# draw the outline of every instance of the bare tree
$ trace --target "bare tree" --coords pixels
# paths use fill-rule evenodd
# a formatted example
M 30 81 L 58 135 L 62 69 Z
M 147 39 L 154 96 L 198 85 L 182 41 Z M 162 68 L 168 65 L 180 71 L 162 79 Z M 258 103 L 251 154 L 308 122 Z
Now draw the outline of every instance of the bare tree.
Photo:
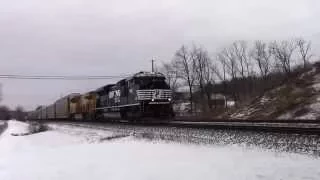
M 163 63 L 162 68 L 161 66 L 160 70 L 166 77 L 166 80 L 170 87 L 173 91 L 175 93 L 179 85 L 178 81 L 179 77 L 179 70 L 177 65 L 175 61 L 173 61 L 169 63 Z
M 224 64 L 226 67 L 226 71 L 229 75 L 231 78 L 231 89 L 234 100 L 236 101 L 240 98 L 238 98 L 237 85 L 237 80 L 239 69 L 235 52 L 234 53 L 234 49 L 231 45 L 231 47 L 225 48 L 220 54 L 220 58 L 224 60 Z
M 195 68 L 195 64 L 194 60 L 188 50 L 186 46 L 183 45 L 175 54 L 175 57 L 174 62 L 177 66 L 178 67 L 181 74 L 182 79 L 184 79 L 189 89 L 190 102 L 191 106 L 191 112 L 193 112 L 193 100 L 194 102 L 193 95 L 193 87 L 196 79 L 195 74 L 196 69 Z
M 242 78 L 244 78 L 247 76 L 249 76 L 250 72 L 249 68 L 250 64 L 250 58 L 249 53 L 247 47 L 247 43 L 244 41 L 237 41 L 232 44 L 232 48 L 233 50 L 229 52 L 231 52 L 235 54 L 233 55 L 237 60 L 238 61 L 240 66 L 239 71 Z
M 300 56 L 303 61 L 304 68 L 306 68 L 307 65 L 312 56 L 312 54 L 310 54 L 311 48 L 311 41 L 308 41 L 308 42 L 302 38 L 298 38 L 297 40 L 296 38 L 296 44 L 298 48 Z
M 10 109 L 6 106 L 0 106 L 0 120 L 10 120 L 11 118 Z
M 222 81 L 223 85 L 223 92 L 226 92 L 227 90 L 227 78 L 226 74 L 227 72 L 227 62 L 226 58 L 221 51 L 220 53 L 218 53 L 216 57 L 218 62 L 219 62 L 220 68 L 217 67 L 219 66 L 212 66 L 213 69 L 212 69 L 216 76 L 218 78 Z
M 20 121 L 24 121 L 25 119 L 25 115 L 26 115 L 22 106 L 17 106 L 14 112 L 15 119 L 19 120 Z
M 235 56 L 234 49 L 231 47 L 232 48 L 228 47 L 230 48 L 225 48 L 221 53 L 221 54 L 225 60 L 225 64 L 227 68 L 227 72 L 228 72 L 232 79 L 236 79 L 237 77 L 237 75 L 239 71 L 238 64 L 236 58 L 236 54 Z
M 225 82 L 228 79 L 226 79 L 227 63 L 225 57 L 222 53 L 218 53 L 216 57 L 218 62 L 220 63 L 221 68 L 217 68 L 213 69 L 214 72 L 219 79 Z M 216 67 L 215 65 L 214 67 Z
M 276 41 L 272 42 L 270 46 L 270 49 L 275 59 L 280 65 L 284 73 L 285 72 L 288 76 L 291 72 L 292 58 L 293 53 L 297 47 L 295 42 L 293 41 L 292 41 L 285 40 L 280 42 Z
M 201 47 L 198 47 L 194 46 L 192 53 L 192 57 L 194 62 L 195 62 L 196 71 L 195 71 L 198 84 L 199 84 L 201 99 L 202 102 L 207 101 L 207 106 L 210 110 L 211 106 L 210 102 L 211 93 L 210 86 L 215 83 L 214 82 L 212 68 L 213 64 L 212 64 L 207 51 Z M 206 109 L 205 106 L 204 109 Z
M 241 76 L 241 79 L 236 80 L 240 82 L 234 82 L 237 83 L 241 83 L 241 86 L 238 87 L 241 88 L 242 92 L 238 98 L 242 100 L 240 101 L 246 102 L 246 100 L 249 100 L 252 95 L 251 94 L 253 90 L 253 86 L 252 77 L 254 73 L 254 71 L 252 68 L 252 61 L 249 50 L 248 51 L 248 46 L 247 42 L 242 40 L 243 41 L 237 41 L 232 44 L 232 47 L 234 55 L 238 63 L 240 76 Z
M 268 48 L 267 44 L 261 41 L 255 41 L 254 45 L 251 51 L 251 55 L 252 57 L 255 61 L 259 69 L 261 77 L 266 80 L 271 70 L 271 53 Z

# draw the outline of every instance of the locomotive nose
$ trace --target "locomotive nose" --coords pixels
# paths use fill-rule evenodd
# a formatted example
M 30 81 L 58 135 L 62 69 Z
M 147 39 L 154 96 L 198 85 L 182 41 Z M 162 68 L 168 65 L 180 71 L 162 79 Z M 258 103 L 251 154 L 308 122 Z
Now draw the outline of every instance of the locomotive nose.
M 171 101 L 172 97 L 172 91 L 167 89 L 149 89 L 147 90 L 137 90 L 137 99 L 140 100 L 152 101 L 153 98 L 154 102 L 156 100 L 167 100 Z

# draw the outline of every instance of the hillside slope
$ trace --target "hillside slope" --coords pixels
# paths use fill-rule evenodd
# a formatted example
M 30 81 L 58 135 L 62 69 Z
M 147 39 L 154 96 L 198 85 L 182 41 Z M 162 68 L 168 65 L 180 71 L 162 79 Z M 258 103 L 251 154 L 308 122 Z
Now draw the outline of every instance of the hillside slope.
M 320 119 L 320 63 L 315 63 L 311 68 L 303 72 L 296 75 L 292 78 L 279 87 L 273 89 L 264 93 L 264 95 L 258 98 L 254 101 L 248 106 L 240 108 L 232 113 L 228 114 L 226 118 L 233 119 L 258 119 L 263 120 L 270 119 L 268 120 L 279 119 L 298 119 L 315 120 Z

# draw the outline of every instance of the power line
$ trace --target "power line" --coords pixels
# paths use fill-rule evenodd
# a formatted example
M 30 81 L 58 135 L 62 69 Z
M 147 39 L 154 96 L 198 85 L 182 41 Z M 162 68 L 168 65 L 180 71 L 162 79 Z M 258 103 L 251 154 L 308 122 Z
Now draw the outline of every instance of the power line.
M 112 79 L 116 79 L 125 78 L 131 76 L 130 74 L 125 75 L 121 75 L 103 76 L 59 76 L 41 75 L 26 75 L 8 74 L 0 74 L 0 79 L 13 79 L 32 80 L 95 80 Z

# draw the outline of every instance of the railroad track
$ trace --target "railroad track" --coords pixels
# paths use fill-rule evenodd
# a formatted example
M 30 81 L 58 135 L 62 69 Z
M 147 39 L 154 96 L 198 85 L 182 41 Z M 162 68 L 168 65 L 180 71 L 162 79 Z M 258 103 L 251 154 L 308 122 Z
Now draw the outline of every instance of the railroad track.
M 213 130 L 216 129 L 233 130 L 252 131 L 256 131 L 261 132 L 259 131 L 269 132 L 286 133 L 307 134 L 320 135 L 320 123 L 313 121 L 313 123 L 309 122 L 304 122 L 298 121 L 300 122 L 294 121 L 295 122 L 290 121 L 284 122 L 285 121 L 279 122 L 261 122 L 239 121 L 227 121 L 211 122 L 181 121 L 159 122 L 149 122 L 131 123 L 126 121 L 110 122 L 100 122 L 84 121 L 80 122 L 64 121 L 53 121 L 51 122 L 72 123 L 73 125 L 86 124 L 90 124 L 96 127 L 106 127 L 109 125 L 129 125 L 135 127 L 163 127 L 184 128 Z
M 276 123 L 272 122 L 272 123 L 263 122 L 259 123 L 255 122 L 183 122 L 179 121 L 181 122 L 172 122 L 171 124 L 175 126 L 186 127 L 194 128 L 213 129 L 230 129 L 237 130 L 258 131 L 265 131 L 270 132 L 287 133 L 308 134 L 312 134 L 319 135 L 320 133 L 320 124 L 314 123 Z

